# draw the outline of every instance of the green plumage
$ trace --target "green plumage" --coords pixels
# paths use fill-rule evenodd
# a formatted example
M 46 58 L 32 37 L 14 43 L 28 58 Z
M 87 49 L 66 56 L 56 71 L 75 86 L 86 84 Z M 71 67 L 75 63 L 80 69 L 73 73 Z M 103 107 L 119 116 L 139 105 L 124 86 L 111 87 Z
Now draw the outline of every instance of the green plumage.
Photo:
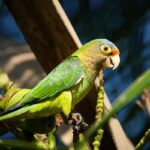
M 105 39 L 98 39 L 90 42 L 83 46 L 61 63 L 55 68 L 38 84 L 32 89 L 26 95 L 19 99 L 18 103 L 3 113 L 0 117 L 0 122 L 8 119 L 33 118 L 37 118 L 49 116 L 53 115 L 60 112 L 64 112 L 66 116 L 69 114 L 74 105 L 84 98 L 91 88 L 98 73 L 101 68 L 106 66 L 103 65 L 106 59 L 109 63 L 106 67 L 111 66 L 111 68 L 114 64 L 111 51 L 110 51 L 109 55 L 107 51 L 105 55 L 105 49 L 102 49 L 102 46 L 107 46 L 112 50 L 117 48 L 113 43 Z
M 49 98 L 55 95 L 64 90 L 68 90 L 71 87 L 76 84 L 79 79 L 83 77 L 84 70 L 83 66 L 82 66 L 78 57 L 70 57 L 64 61 L 53 70 L 50 72 L 48 76 L 39 83 L 36 87 L 31 90 L 29 94 L 28 94 L 22 99 L 18 105 L 19 105 L 31 102 L 35 99 L 37 99 L 37 101 L 41 101 L 47 98 Z

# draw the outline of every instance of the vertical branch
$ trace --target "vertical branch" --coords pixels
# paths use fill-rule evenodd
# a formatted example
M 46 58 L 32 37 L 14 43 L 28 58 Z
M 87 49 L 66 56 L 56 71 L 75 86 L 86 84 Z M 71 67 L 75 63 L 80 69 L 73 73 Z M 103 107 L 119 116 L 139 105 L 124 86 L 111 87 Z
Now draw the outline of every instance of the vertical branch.
M 65 13 L 58 0 L 25 0 L 15 0 L 15 2 L 12 0 L 6 0 L 5 2 L 10 10 L 19 26 L 27 41 L 43 68 L 47 73 L 57 64 L 61 61 L 66 57 L 70 55 L 74 50 L 78 49 L 81 45 L 80 41 L 71 24 Z
M 104 110 L 104 85 L 103 74 L 103 70 L 100 70 L 99 75 L 97 78 L 97 82 L 96 84 L 98 87 L 97 86 L 98 90 L 98 95 L 97 99 L 96 112 L 96 121 L 97 123 L 101 121 Z M 99 149 L 101 142 L 103 136 L 104 130 L 100 128 L 99 130 L 98 128 L 97 134 L 94 139 L 94 142 L 91 144 L 93 144 L 94 150 L 99 150 Z

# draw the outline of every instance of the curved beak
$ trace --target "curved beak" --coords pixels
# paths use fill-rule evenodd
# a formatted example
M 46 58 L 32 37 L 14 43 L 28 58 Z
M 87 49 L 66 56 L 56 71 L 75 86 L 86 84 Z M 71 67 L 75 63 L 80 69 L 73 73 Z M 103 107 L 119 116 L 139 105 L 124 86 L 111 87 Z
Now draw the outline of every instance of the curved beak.
M 114 71 L 117 67 L 118 67 L 120 63 L 120 59 L 119 55 L 115 55 L 110 57 L 110 64 L 111 62 L 110 66 L 111 64 Z
M 119 65 L 120 63 L 119 51 L 117 50 L 118 51 L 115 50 L 113 51 L 111 52 L 113 52 L 111 56 L 107 57 L 103 62 L 103 64 L 102 62 L 103 67 L 109 68 L 113 68 L 114 71 Z

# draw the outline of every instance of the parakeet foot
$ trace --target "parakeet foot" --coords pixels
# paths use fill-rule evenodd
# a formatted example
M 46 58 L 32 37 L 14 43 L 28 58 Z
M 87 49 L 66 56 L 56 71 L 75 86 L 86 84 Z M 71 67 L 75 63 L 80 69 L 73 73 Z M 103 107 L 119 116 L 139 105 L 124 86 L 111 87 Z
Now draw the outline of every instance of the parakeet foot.
M 88 125 L 88 124 L 84 122 L 82 115 L 79 113 L 72 113 L 69 118 L 68 124 L 73 126 L 73 129 L 74 133 L 79 133 L 83 132 L 87 129 Z

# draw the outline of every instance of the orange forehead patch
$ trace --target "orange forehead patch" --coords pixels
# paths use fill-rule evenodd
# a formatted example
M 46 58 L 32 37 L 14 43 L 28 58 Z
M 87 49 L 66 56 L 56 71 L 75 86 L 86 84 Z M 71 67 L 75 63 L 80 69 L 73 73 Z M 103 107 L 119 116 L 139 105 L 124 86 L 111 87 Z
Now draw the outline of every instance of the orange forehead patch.
M 111 53 L 113 54 L 111 55 L 119 55 L 120 53 L 118 49 L 113 49 Z

